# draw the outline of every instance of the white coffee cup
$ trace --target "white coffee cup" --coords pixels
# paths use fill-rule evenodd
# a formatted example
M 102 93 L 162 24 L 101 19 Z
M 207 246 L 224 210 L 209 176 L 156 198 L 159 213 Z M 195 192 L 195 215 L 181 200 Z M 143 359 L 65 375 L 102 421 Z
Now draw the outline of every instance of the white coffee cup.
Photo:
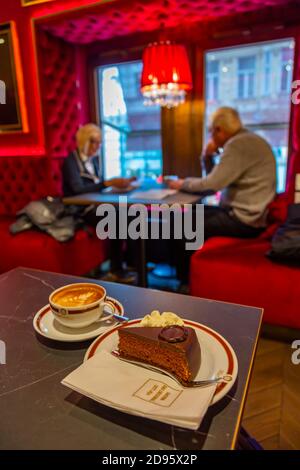
M 176 181 L 178 180 L 178 176 L 176 175 L 165 175 L 163 178 L 164 183 L 167 183 L 172 181 Z
M 51 310 L 57 321 L 63 325 L 70 328 L 80 328 L 88 326 L 95 322 L 104 321 L 112 317 L 118 311 L 112 302 L 106 300 L 106 291 L 104 287 L 94 283 L 76 283 L 67 285 L 53 291 L 49 297 L 49 302 Z M 103 312 L 107 306 L 111 313 Z

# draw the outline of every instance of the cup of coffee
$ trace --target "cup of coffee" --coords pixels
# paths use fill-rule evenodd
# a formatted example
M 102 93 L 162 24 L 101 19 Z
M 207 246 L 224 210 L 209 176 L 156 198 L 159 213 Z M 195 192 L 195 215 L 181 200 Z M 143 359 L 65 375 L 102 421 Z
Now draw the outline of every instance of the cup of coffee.
M 176 175 L 165 175 L 163 178 L 164 183 L 169 183 L 169 182 L 178 180 L 178 176 Z
M 88 326 L 97 321 L 101 321 L 106 320 L 111 317 L 116 313 L 116 309 L 113 303 L 106 300 L 106 292 L 105 288 L 97 284 L 91 283 L 77 283 L 64 286 L 54 291 L 49 297 L 49 302 L 51 310 L 57 321 L 66 327 L 75 328 L 80 328 Z M 103 312 L 107 306 L 110 312 L 110 313 Z

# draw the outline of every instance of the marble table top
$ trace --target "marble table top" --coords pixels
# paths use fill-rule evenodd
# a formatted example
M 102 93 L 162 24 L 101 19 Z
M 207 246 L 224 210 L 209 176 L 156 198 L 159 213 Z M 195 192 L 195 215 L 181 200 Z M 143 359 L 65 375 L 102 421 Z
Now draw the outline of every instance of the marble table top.
M 132 318 L 139 318 L 152 310 L 184 312 L 184 317 L 201 323 L 215 330 L 227 339 L 236 352 L 239 365 L 238 379 L 228 395 L 210 407 L 199 429 L 192 431 L 125 414 L 99 404 L 61 385 L 61 380 L 81 363 L 91 341 L 80 343 L 61 343 L 41 337 L 34 331 L 32 323 L 35 313 L 48 302 L 48 296 L 55 288 L 74 282 L 80 282 L 83 278 L 63 275 L 24 268 L 18 268 L 0 275 L 0 341 L 6 348 L 6 363 L 0 360 L 0 449 L 86 449 L 155 450 L 184 449 L 188 450 L 211 449 L 233 449 L 236 443 L 256 348 L 262 316 L 261 309 L 203 299 L 160 291 L 103 282 L 108 294 L 120 300 L 124 306 L 126 315 Z

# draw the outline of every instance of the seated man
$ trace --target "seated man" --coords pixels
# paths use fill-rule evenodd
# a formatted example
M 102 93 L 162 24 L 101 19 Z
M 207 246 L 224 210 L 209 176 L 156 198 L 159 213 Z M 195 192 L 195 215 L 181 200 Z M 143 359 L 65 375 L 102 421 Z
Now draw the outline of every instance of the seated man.
M 276 168 L 275 159 L 270 145 L 261 137 L 243 127 L 239 114 L 235 109 L 227 107 L 221 107 L 212 115 L 210 128 L 211 134 L 211 139 L 208 143 L 202 158 L 207 174 L 201 178 L 187 178 L 169 182 L 171 188 L 194 193 L 206 194 L 210 192 L 222 191 L 220 205 L 216 207 L 205 207 L 204 218 L 204 239 L 214 236 L 221 236 L 249 238 L 258 236 L 266 226 L 267 206 L 274 198 L 276 190 Z M 214 165 L 214 159 L 220 148 L 224 149 L 218 164 Z
M 101 129 L 94 124 L 90 123 L 79 128 L 76 134 L 77 147 L 64 161 L 62 170 L 63 178 L 63 188 L 64 196 L 69 196 L 92 192 L 98 192 L 102 190 L 106 187 L 113 186 L 122 189 L 127 187 L 136 178 L 113 178 L 109 180 L 104 180 L 102 168 L 102 163 L 98 153 L 101 143 Z M 111 240 L 111 269 L 113 274 L 109 274 L 109 280 L 115 280 L 123 278 L 122 265 L 122 249 L 120 240 Z M 96 226 L 100 219 L 96 214 L 96 206 L 93 205 L 81 208 L 80 215 L 90 224 Z

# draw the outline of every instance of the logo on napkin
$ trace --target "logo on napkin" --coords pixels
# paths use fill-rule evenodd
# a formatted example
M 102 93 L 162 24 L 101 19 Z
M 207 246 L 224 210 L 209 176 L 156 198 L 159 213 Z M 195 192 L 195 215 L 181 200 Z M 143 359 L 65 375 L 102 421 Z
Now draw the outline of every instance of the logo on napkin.
M 171 387 L 163 382 L 151 379 L 149 379 L 132 395 L 144 401 L 150 402 L 159 406 L 170 407 L 178 398 L 182 394 L 182 390 L 178 390 Z

